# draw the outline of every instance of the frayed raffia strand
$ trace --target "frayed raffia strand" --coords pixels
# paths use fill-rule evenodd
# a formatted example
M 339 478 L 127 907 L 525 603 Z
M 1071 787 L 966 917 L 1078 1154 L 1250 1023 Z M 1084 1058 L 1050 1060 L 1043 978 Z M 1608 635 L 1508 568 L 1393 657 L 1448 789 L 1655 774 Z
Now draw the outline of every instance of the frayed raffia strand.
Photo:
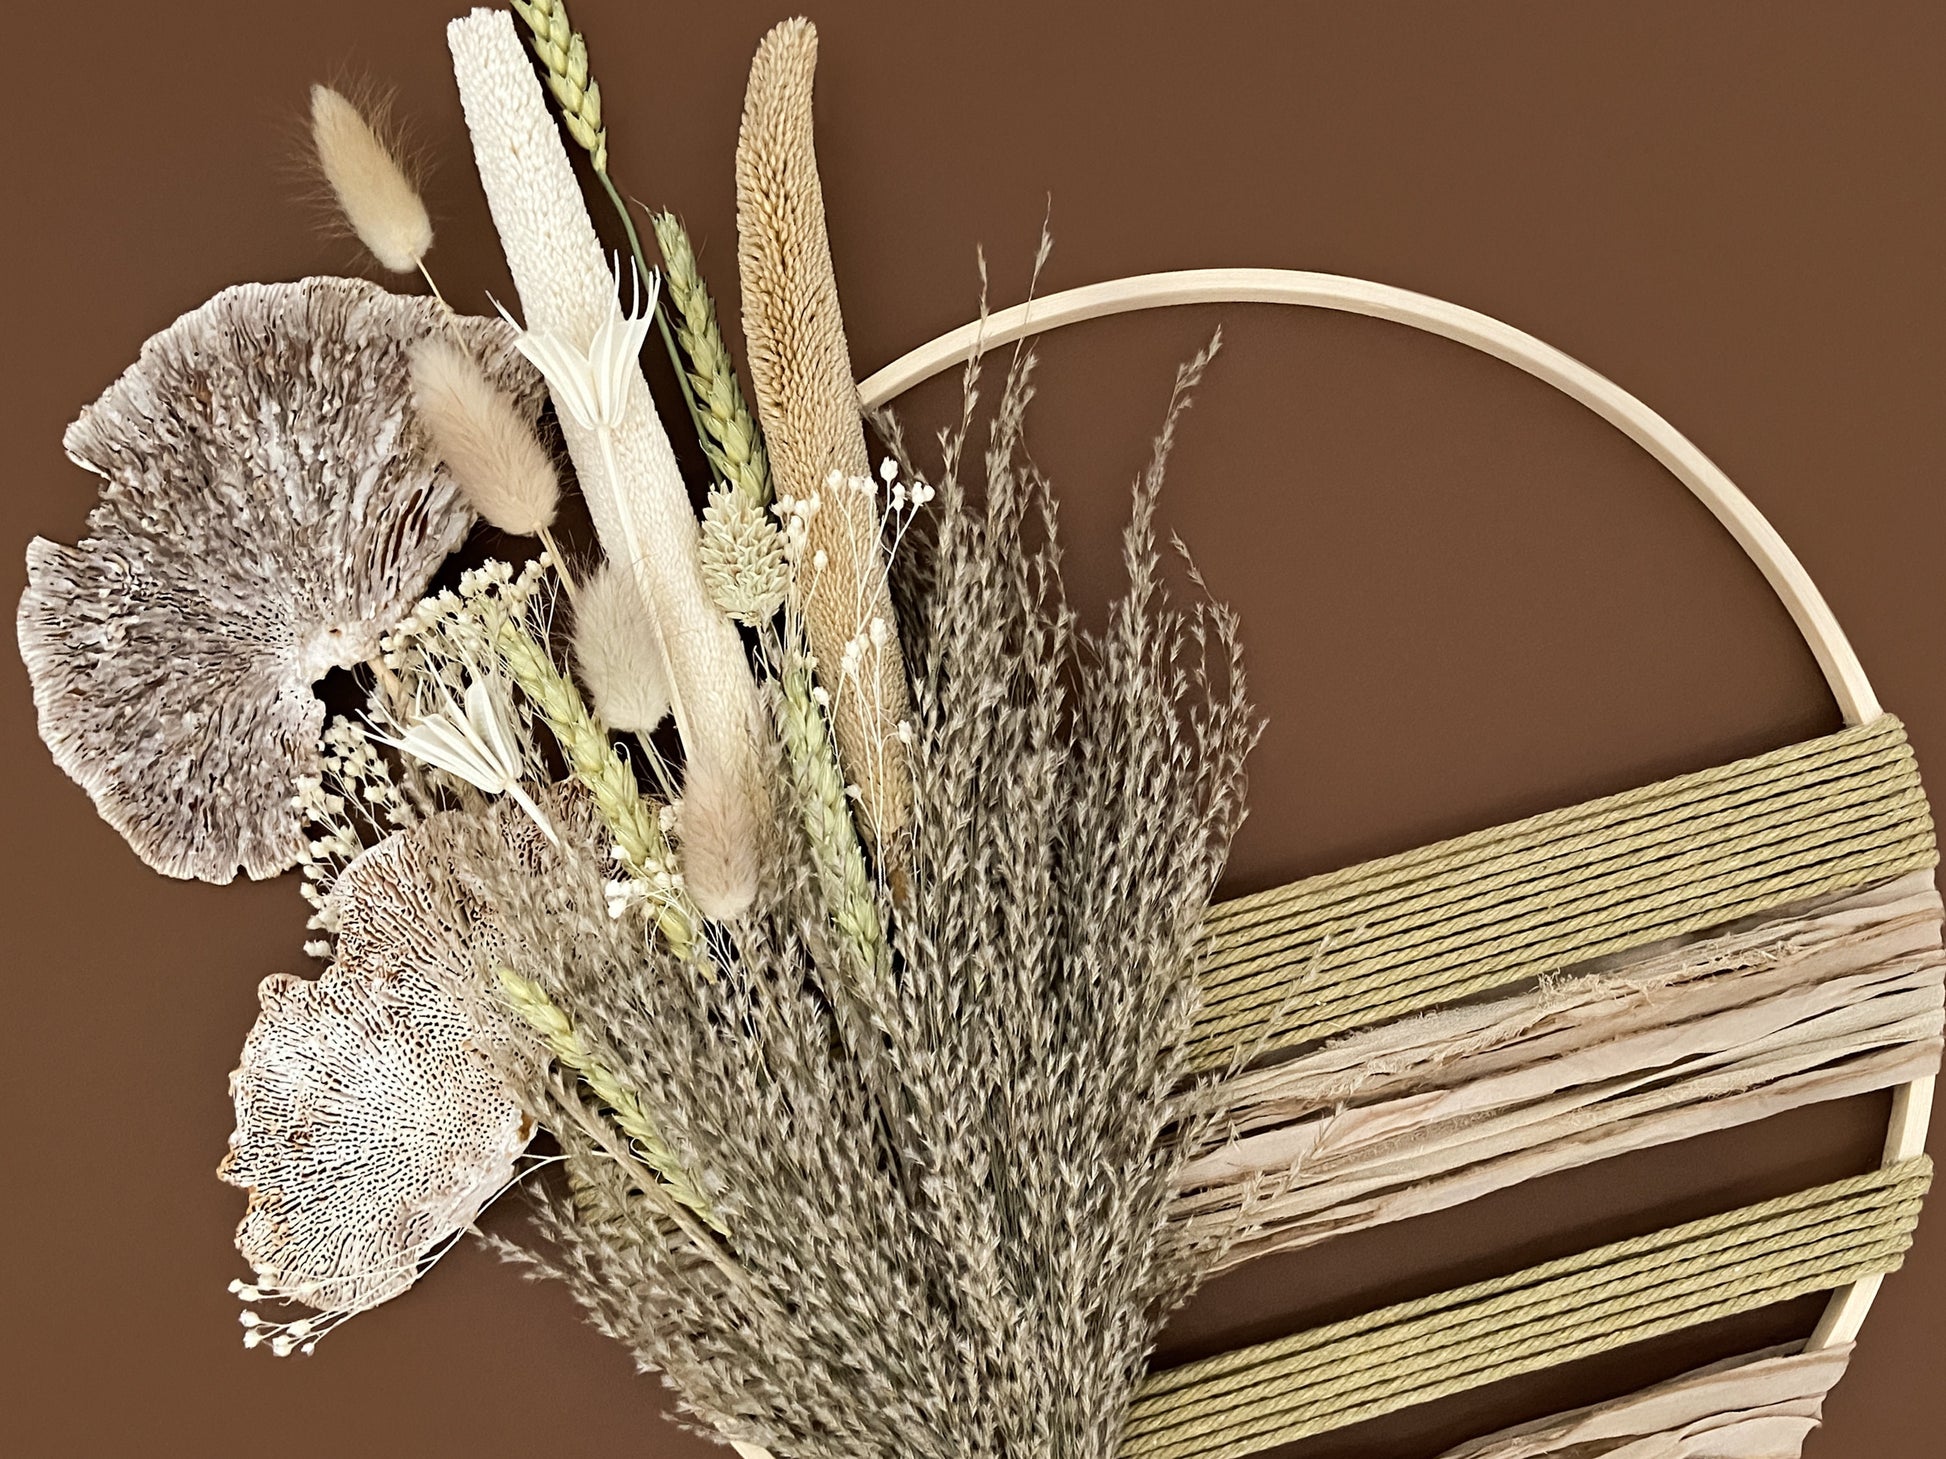
M 1938 863 L 1930 813 L 1902 725 L 1889 715 L 1835 734 L 1220 904 L 1206 922 L 1198 973 L 1205 995 L 1195 1035 L 1198 1062 L 1220 1068 L 1244 1041 L 1282 1049 L 1392 1020 L 1567 966 L 1815 897 L 1872 884 Z M 1291 969 L 1304 967 L 1328 938 L 1322 984 L 1290 998 Z
M 795 587 L 817 674 L 828 691 L 840 764 L 857 789 L 863 831 L 883 848 L 907 826 L 911 812 L 910 773 L 899 727 L 909 713 L 905 671 L 885 571 L 876 498 L 844 484 L 871 474 L 830 254 L 813 142 L 811 100 L 817 36 L 808 20 L 782 22 L 764 38 L 753 61 L 737 152 L 739 259 L 748 360 L 777 490 L 799 500 L 821 500 L 809 523 L 809 562 Z M 883 642 L 854 657 L 855 672 L 840 670 L 851 647 L 876 623 L 884 623 Z
M 1704 1368 L 1608 1402 L 1504 1430 L 1447 1451 L 1441 1459 L 1583 1459 L 1595 1454 L 1625 1454 L 1647 1459 L 1796 1459 L 1808 1434 L 1820 1424 L 1822 1400 L 1847 1369 L 1853 1346 L 1848 1343 L 1802 1352 L 1794 1344 L 1765 1350 Z
M 1211 1088 L 1233 1138 L 1186 1168 L 1175 1219 L 1230 1235 L 1222 1264 L 1230 1266 L 1451 1206 L 1558 1171 L 1766 1118 L 1785 1109 L 1903 1084 L 1938 1068 L 1942 1014 L 1941 901 L 1926 872 L 1913 872 L 1889 884 L 1668 950 L 1617 960 L 1491 1003 L 1474 1002 L 1346 1037 Z
M 1899 1267 L 1931 1177 L 1931 1162 L 1923 1155 L 1879 1170 L 1371 1313 L 1155 1375 L 1143 1385 L 1123 1434 L 1121 1459 L 1232 1459 L 1507 1378 L 1890 1271 Z

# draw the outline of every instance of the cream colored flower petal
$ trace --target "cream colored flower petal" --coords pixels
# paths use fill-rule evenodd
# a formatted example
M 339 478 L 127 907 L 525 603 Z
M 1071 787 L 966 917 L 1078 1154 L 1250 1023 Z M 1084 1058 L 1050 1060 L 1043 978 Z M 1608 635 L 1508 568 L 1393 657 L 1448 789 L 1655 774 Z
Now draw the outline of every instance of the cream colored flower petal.
M 427 448 L 412 411 L 408 347 L 449 322 L 435 302 L 394 295 L 362 280 L 317 279 L 228 289 L 147 342 L 137 363 L 68 429 L 67 452 L 106 481 L 79 546 L 34 541 L 17 623 L 44 737 L 55 757 L 147 863 L 168 874 L 225 883 L 241 868 L 257 878 L 294 865 L 304 844 L 298 813 L 289 804 L 298 775 L 314 773 L 323 712 L 310 687 L 331 670 L 365 661 L 467 530 L 472 514 Z M 456 326 L 499 384 L 537 411 L 540 383 L 512 351 L 510 333 L 496 321 L 460 320 Z

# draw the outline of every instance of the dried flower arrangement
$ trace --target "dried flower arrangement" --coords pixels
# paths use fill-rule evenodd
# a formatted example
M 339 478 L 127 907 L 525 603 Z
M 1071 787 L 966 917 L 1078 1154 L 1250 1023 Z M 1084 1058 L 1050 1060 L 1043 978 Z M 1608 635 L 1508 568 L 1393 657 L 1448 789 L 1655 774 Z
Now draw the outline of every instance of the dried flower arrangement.
M 413 1286 L 500 1195 L 525 1182 L 537 1239 L 488 1238 L 508 1259 L 564 1284 L 594 1324 L 674 1388 L 685 1418 L 749 1458 L 1230 1459 L 1411 1404 L 1816 1290 L 1840 1293 L 1810 1344 L 1752 1354 L 1449 1455 L 1794 1454 L 1881 1276 L 1899 1263 L 1930 1173 L 1920 1147 L 1946 1016 L 1936 844 L 1910 754 L 1808 579 L 1744 498 L 1644 407 L 1518 332 L 1434 300 L 1318 275 L 1218 279 L 1211 295 L 1349 307 L 1448 333 L 1556 381 L 1643 440 L 1746 541 L 1815 644 L 1851 723 L 1843 733 L 1223 904 L 1210 902 L 1244 808 L 1244 764 L 1256 737 L 1234 617 L 1209 601 L 1177 608 L 1163 584 L 1154 513 L 1179 420 L 1217 345 L 1184 365 L 1121 539 L 1127 584 L 1091 632 L 1065 597 L 1054 493 L 1023 446 L 1035 357 L 1013 353 L 979 427 L 983 339 L 1026 335 L 1024 308 L 934 343 L 963 368 L 963 413 L 923 472 L 888 415 L 875 470 L 838 301 L 810 120 L 817 35 L 806 20 L 777 25 L 754 56 L 735 161 L 742 324 L 754 411 L 682 223 L 650 214 L 656 270 L 617 182 L 587 46 L 558 0 L 517 0 L 452 21 L 447 36 L 477 170 L 519 298 L 496 316 L 460 314 L 432 280 L 433 221 L 380 125 L 328 87 L 309 98 L 315 158 L 347 224 L 382 269 L 424 280 L 425 298 L 336 277 L 228 289 L 163 332 L 67 433 L 68 454 L 105 481 L 79 546 L 34 541 L 17 626 L 48 747 L 145 862 L 216 883 L 301 869 L 321 975 L 268 977 L 232 1083 L 237 1126 L 220 1177 L 244 1191 L 242 1341 L 287 1357 Z M 1841 1094 L 1898 1089 L 1883 1168 L 1152 1375 L 1160 1324 L 1209 1273 L 1593 1160 Z M 698 513 L 644 373 L 649 334 L 659 335 L 709 474 Z M 538 550 L 433 581 L 478 519 Z M 605 255 L 561 131 L 590 164 L 629 246 Z M 598 540 L 575 567 L 552 533 L 565 492 L 580 492 Z M 327 723 L 317 683 L 350 672 L 363 706 Z
M 541 1241 L 506 1253 L 566 1282 L 597 1324 L 674 1384 L 689 1415 L 726 1439 L 788 1455 L 1111 1453 L 1160 1322 L 1216 1256 L 1221 1240 L 1169 1219 L 1178 1176 L 1210 1128 L 1186 1061 L 1195 997 L 1192 946 L 1242 811 L 1243 760 L 1256 734 L 1228 614 L 1168 605 L 1151 520 L 1177 418 L 1208 357 L 1191 362 L 1132 503 L 1125 591 L 1101 633 L 1084 633 L 1063 596 L 1053 497 L 1021 446 L 1033 357 L 1009 362 L 982 451 L 969 453 L 979 360 L 966 373 L 967 414 L 927 479 L 894 437 L 873 469 L 839 313 L 809 126 L 815 31 L 784 23 L 758 49 L 736 162 L 753 411 L 681 223 L 654 215 L 655 271 L 615 183 L 585 44 L 558 3 L 519 1 L 453 21 L 448 42 L 479 174 L 519 295 L 497 318 L 458 314 L 432 282 L 430 216 L 380 128 L 330 88 L 310 96 L 316 159 L 350 227 L 383 269 L 424 276 L 426 299 L 337 278 L 230 290 L 163 333 L 69 434 L 69 452 L 108 481 L 80 548 L 35 542 L 19 628 L 49 746 L 159 871 L 217 881 L 302 866 L 323 975 L 269 978 L 233 1084 L 238 1126 L 221 1175 L 249 1193 L 239 1240 L 245 1344 L 308 1353 L 338 1324 L 407 1290 L 488 1204 L 531 1170 Z M 700 517 L 643 373 L 648 335 L 664 338 L 712 474 Z M 426 594 L 475 517 L 541 548 L 523 567 L 491 561 Z M 563 125 L 622 214 L 631 256 L 605 255 L 560 134 Z M 564 489 L 589 506 L 599 552 L 574 570 L 551 532 Z M 336 668 L 361 676 L 365 707 L 327 724 L 312 684 Z

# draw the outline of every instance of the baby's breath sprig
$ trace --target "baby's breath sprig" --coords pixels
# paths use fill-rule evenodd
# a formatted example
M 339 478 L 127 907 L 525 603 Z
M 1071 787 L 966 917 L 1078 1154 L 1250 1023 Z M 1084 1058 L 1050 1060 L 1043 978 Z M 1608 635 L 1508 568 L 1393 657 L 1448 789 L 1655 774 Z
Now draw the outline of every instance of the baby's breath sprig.
M 564 0 L 509 0 L 510 7 L 526 27 L 530 46 L 544 68 L 546 83 L 560 110 L 570 137 L 588 154 L 593 171 L 621 219 L 640 278 L 652 276 L 629 206 L 608 173 L 607 130 L 602 116 L 600 86 L 590 73 L 585 38 L 571 26 Z M 667 316 L 666 308 L 659 295 L 654 306 L 654 317 L 700 440 L 707 439 L 704 423 Z
M 555 1061 L 578 1076 L 600 1103 L 608 1109 L 644 1164 L 662 1180 L 668 1195 L 685 1206 L 720 1234 L 727 1230 L 696 1183 L 650 1122 L 635 1092 L 595 1056 L 563 1010 L 551 1000 L 540 985 L 503 966 L 495 970 L 507 1003 L 544 1042 Z
M 299 778 L 292 805 L 303 814 L 312 832 L 300 857 L 303 880 L 301 890 L 314 912 L 306 926 L 329 933 L 335 931 L 327 897 L 337 876 L 349 862 L 392 831 L 414 824 L 420 817 L 401 792 L 386 762 L 362 731 L 341 715 L 331 721 L 320 740 L 320 772 Z M 305 944 L 308 956 L 330 958 L 332 949 L 328 939 Z

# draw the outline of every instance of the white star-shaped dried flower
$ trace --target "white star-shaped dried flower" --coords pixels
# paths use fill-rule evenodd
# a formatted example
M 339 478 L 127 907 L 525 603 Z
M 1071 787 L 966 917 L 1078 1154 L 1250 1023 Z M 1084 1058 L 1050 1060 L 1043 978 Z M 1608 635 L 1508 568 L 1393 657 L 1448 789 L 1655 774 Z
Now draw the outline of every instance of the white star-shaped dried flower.
M 412 411 L 408 348 L 432 333 L 454 331 L 500 385 L 537 412 L 541 392 L 500 321 L 451 317 L 434 301 L 393 295 L 366 281 L 324 278 L 228 289 L 147 342 L 138 361 L 69 427 L 65 443 L 71 458 L 106 480 L 78 546 L 34 540 L 17 622 L 43 735 L 57 761 L 146 862 L 167 874 L 217 882 L 276 874 L 296 863 L 304 848 L 302 817 L 291 801 L 300 776 L 316 773 L 323 709 L 311 687 L 330 671 L 366 662 L 467 530 L 472 514 L 430 452 Z
M 629 266 L 632 307 L 624 311 L 618 296 L 610 315 L 598 326 L 586 351 L 553 332 L 523 330 L 503 306 L 496 305 L 505 321 L 520 331 L 514 343 L 521 354 L 539 370 L 551 388 L 557 406 L 585 430 L 614 430 L 626 415 L 630 385 L 639 372 L 639 357 L 651 326 L 661 276 L 652 271 L 646 289 L 632 262 Z M 622 281 L 619 267 L 616 274 L 618 292 Z
M 376 738 L 489 794 L 506 796 L 527 813 L 552 843 L 556 838 L 552 825 L 522 785 L 526 761 L 519 743 L 508 724 L 505 698 L 488 679 L 476 677 L 467 685 L 460 703 L 447 694 L 444 708 L 421 716 L 396 739 Z

